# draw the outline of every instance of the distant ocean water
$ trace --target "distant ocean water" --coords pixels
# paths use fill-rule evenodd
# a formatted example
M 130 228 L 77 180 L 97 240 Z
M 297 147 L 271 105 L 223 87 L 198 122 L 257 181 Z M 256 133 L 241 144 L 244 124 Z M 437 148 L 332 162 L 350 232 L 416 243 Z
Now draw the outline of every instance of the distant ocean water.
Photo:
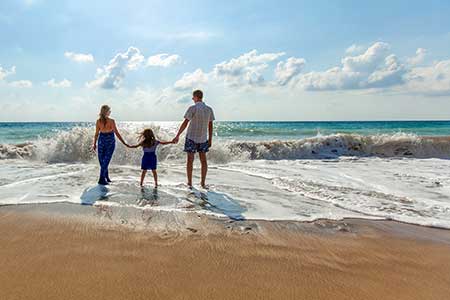
M 114 184 L 105 189 L 96 186 L 98 167 L 95 153 L 90 151 L 94 132 L 94 123 L 0 123 L 0 205 L 13 205 L 35 203 L 58 203 L 87 204 L 114 207 L 119 216 L 123 210 L 194 211 L 239 219 L 296 220 L 308 221 L 320 218 L 337 219 L 348 217 L 390 219 L 417 224 L 450 228 L 450 121 L 377 121 L 373 122 L 216 122 L 213 146 L 208 155 L 210 163 L 209 181 L 212 187 L 206 194 L 212 206 L 197 206 L 185 205 L 191 196 L 183 185 L 185 162 L 182 141 L 177 145 L 161 146 L 158 150 L 161 187 L 156 198 L 153 193 L 142 193 L 137 186 L 141 151 L 127 149 L 118 143 L 111 166 Z M 130 143 L 135 142 L 139 131 L 146 127 L 152 127 L 160 140 L 171 140 L 176 132 L 180 122 L 119 122 L 118 126 L 124 138 Z
M 340 133 L 347 133 L 363 135 L 391 134 L 400 133 L 409 133 L 421 136 L 450 136 L 450 121 L 347 121 L 275 122 L 227 121 L 215 123 L 216 132 L 217 136 L 222 138 L 239 139 L 243 139 L 247 138 L 255 140 L 262 139 L 266 140 L 275 139 L 298 139 L 320 135 L 328 135 Z M 84 122 L 0 122 L 0 143 L 19 143 L 33 141 L 39 138 L 48 138 L 62 131 L 66 131 L 76 127 L 86 127 L 93 126 L 94 123 Z M 154 124 L 173 124 L 173 122 L 157 122 Z M 139 124 L 139 122 L 122 122 L 125 124 Z

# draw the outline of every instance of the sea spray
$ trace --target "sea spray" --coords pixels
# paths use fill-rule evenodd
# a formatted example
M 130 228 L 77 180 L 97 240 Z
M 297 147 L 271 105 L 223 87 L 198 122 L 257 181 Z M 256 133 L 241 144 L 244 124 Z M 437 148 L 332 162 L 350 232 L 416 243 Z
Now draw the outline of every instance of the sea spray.
M 209 156 L 211 161 L 217 163 L 224 163 L 232 161 L 265 159 L 270 160 L 299 159 L 319 159 L 334 158 L 344 156 L 353 156 L 364 157 L 368 156 L 387 157 L 438 158 L 450 159 L 450 139 L 446 137 L 440 137 L 418 136 L 414 134 L 397 133 L 395 134 L 363 135 L 355 134 L 337 134 L 290 140 L 251 141 L 215 138 Z M 31 143 L 12 145 L 4 144 L 0 146 L 0 158 L 5 159 L 17 158 L 32 159 L 50 163 L 71 162 L 89 162 L 95 159 L 95 153 L 91 150 L 94 132 L 94 128 L 84 127 L 76 127 L 69 130 L 60 131 L 51 138 L 41 138 Z M 113 163 L 126 165 L 139 163 L 141 156 L 140 151 L 126 148 L 117 140 L 117 147 L 113 159 Z M 183 137 L 179 144 L 160 147 L 158 153 L 160 161 L 169 160 L 182 160 L 185 156 L 183 150 Z M 123 128 L 120 133 L 129 144 L 137 143 L 137 136 L 142 128 Z M 170 140 L 173 133 L 154 125 L 153 129 L 160 140 Z

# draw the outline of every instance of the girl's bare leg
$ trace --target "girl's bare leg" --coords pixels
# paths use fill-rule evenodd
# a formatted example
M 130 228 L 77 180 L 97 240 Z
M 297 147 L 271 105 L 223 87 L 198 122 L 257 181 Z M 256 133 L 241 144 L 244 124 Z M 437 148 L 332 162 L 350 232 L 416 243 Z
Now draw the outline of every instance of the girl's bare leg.
M 142 187 L 144 183 L 145 175 L 146 177 L 147 170 L 142 170 L 141 177 L 140 186 Z
M 155 169 L 153 170 L 152 170 L 154 181 L 155 187 L 159 186 L 158 185 L 158 181 L 157 170 Z

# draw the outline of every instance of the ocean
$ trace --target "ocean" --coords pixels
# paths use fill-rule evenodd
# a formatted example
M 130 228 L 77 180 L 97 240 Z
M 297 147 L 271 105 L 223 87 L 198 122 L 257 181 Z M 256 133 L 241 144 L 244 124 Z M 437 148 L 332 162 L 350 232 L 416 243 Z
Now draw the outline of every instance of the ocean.
M 160 146 L 158 150 L 160 188 L 153 191 L 151 178 L 147 178 L 148 188 L 141 190 L 138 184 L 141 149 L 126 149 L 118 142 L 110 168 L 113 184 L 105 187 L 96 185 L 99 170 L 95 153 L 90 151 L 94 132 L 94 124 L 85 122 L 71 123 L 0 123 L 0 205 L 69 203 L 75 205 L 92 205 L 120 219 L 133 213 L 139 215 L 148 210 L 204 213 L 234 219 L 252 219 L 309 221 L 323 218 L 336 220 L 346 218 L 387 219 L 427 226 L 450 228 L 450 121 L 376 121 L 372 122 L 216 122 L 212 149 L 208 154 L 210 165 L 208 176 L 209 190 L 203 190 L 197 186 L 192 192 L 185 187 L 185 157 L 182 140 L 176 145 Z M 135 142 L 138 132 L 147 127 L 153 128 L 160 140 L 172 140 L 180 122 L 118 122 L 118 128 L 129 143 Z M 197 159 L 194 174 L 199 174 Z

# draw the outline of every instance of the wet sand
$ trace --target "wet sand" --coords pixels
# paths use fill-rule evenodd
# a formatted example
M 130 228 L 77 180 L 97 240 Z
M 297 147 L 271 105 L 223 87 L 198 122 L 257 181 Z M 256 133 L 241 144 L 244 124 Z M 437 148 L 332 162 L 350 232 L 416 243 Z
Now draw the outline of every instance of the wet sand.
M 324 220 L 311 223 L 253 221 L 233 222 L 186 215 L 187 220 L 177 223 L 186 225 L 184 229 L 140 229 L 85 221 L 80 219 L 52 214 L 30 213 L 31 210 L 4 207 L 0 209 L 0 299 L 450 299 L 450 231 L 390 222 L 351 220 L 333 222 Z

